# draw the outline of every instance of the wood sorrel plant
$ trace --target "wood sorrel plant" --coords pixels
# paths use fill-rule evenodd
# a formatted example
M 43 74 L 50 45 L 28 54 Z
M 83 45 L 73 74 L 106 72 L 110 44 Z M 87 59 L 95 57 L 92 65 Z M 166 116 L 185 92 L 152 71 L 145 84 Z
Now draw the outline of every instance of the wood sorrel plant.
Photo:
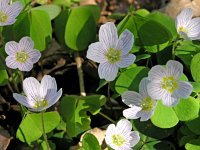
M 108 129 L 105 133 L 105 143 L 108 148 L 117 150 L 159 149 L 179 149 L 184 147 L 188 149 L 200 149 L 200 131 L 198 127 L 200 120 L 199 113 L 200 71 L 200 41 L 200 18 L 192 18 L 192 8 L 183 9 L 177 16 L 176 21 L 158 11 L 150 12 L 144 9 L 130 10 L 119 23 L 108 22 L 99 26 L 100 11 L 99 7 L 95 5 L 82 6 L 78 4 L 75 8 L 72 1 L 54 0 L 48 2 L 44 1 L 18 0 L 20 1 L 0 0 L 0 42 L 1 46 L 0 53 L 0 77 L 1 95 L 5 96 L 4 89 L 9 89 L 13 96 L 6 101 L 12 104 L 19 102 L 21 115 L 21 123 L 17 124 L 18 128 L 12 136 L 27 144 L 30 148 L 53 149 L 67 149 L 75 143 L 74 138 L 79 139 L 80 135 L 96 126 L 103 129 Z M 44 63 L 51 46 L 56 42 L 59 47 L 50 57 L 51 61 L 61 48 L 67 59 L 64 65 L 59 64 L 49 71 L 45 71 Z M 102 145 L 98 142 L 99 138 L 87 132 L 82 139 L 80 149 L 91 149 L 100 150 Z M 78 77 L 68 78 L 63 72 L 76 64 Z M 66 87 L 80 89 L 74 92 L 67 92 Z M 61 73 L 62 81 L 58 78 L 57 83 L 54 77 Z M 104 92 L 104 86 L 108 86 L 108 91 Z M 64 87 L 57 90 L 57 84 Z M 73 80 L 73 84 L 67 84 L 69 80 Z M 76 79 L 80 84 L 76 88 Z M 80 95 L 71 95 L 79 91 Z M 66 144 L 60 144 L 61 138 Z M 13 131 L 10 126 L 6 125 L 9 130 Z M 95 67 L 84 67 L 88 64 Z

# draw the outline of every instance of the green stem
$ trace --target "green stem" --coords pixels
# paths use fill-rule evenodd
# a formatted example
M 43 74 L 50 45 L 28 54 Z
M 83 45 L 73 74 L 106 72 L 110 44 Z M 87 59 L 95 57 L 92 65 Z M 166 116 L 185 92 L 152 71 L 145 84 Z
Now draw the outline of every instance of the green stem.
M 110 99 L 110 82 L 108 82 L 108 86 L 107 93 L 108 101 L 111 102 Z
M 47 150 L 51 150 L 49 145 L 45 131 L 44 122 L 44 111 L 41 112 L 42 118 L 42 123 L 43 137 L 44 138 L 47 148 Z
M 99 114 L 108 120 L 113 123 L 115 123 L 115 121 L 105 114 L 101 112 L 99 112 Z

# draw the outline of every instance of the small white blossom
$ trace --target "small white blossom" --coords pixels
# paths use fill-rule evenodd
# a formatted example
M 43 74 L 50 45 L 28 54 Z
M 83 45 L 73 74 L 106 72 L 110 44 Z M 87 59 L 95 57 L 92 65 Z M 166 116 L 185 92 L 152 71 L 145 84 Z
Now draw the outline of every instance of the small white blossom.
M 46 109 L 50 107 L 58 101 L 62 94 L 62 89 L 60 89 L 57 93 L 57 84 L 55 78 L 52 77 L 48 75 L 45 75 L 41 81 L 41 83 L 39 83 L 39 81 L 32 77 L 26 78 L 23 82 L 23 89 L 25 96 L 15 93 L 14 92 L 13 96 L 15 99 L 17 101 L 28 108 L 32 111 L 41 111 Z
M 6 59 L 6 64 L 9 68 L 16 69 L 18 68 L 21 71 L 29 71 L 33 68 L 33 64 L 37 62 L 41 56 L 41 54 L 38 50 L 34 49 L 34 44 L 30 37 L 23 37 L 18 43 L 14 41 L 7 42 L 5 46 L 5 50 L 8 55 Z
M 194 18 L 192 19 L 193 14 L 193 10 L 191 8 L 188 8 L 184 9 L 177 15 L 176 20 L 176 28 L 179 35 L 183 38 L 187 40 L 195 40 L 200 39 L 200 17 Z
M 108 22 L 100 27 L 99 34 L 99 42 L 93 43 L 89 46 L 89 48 L 87 52 L 87 58 L 88 58 L 96 62 L 100 63 L 98 70 L 99 76 L 102 79 L 104 79 L 108 81 L 113 81 L 116 77 L 118 72 L 118 68 L 123 68 L 127 67 L 132 64 L 135 60 L 136 59 L 135 55 L 129 53 L 133 45 L 134 39 L 133 40 L 133 35 L 129 30 L 125 30 L 120 36 L 118 40 L 118 35 L 117 30 L 114 24 L 115 23 Z
M 157 101 L 151 98 L 148 93 L 147 90 L 147 86 L 150 81 L 146 78 L 145 78 L 140 82 L 139 89 L 139 93 L 138 93 L 134 91 L 128 91 L 124 92 L 122 96 L 122 100 L 125 104 L 129 106 L 130 108 L 124 110 L 123 113 L 124 117 L 125 117 L 128 119 L 135 119 L 140 118 L 140 121 L 145 121 L 149 120 L 152 115 L 153 115 L 156 105 Z
M 16 20 L 17 15 L 18 16 L 22 9 L 23 8 L 21 3 L 18 1 L 14 2 L 11 4 L 9 4 L 9 0 L 0 0 L 0 26 L 4 26 L 14 24 Z
M 169 106 L 174 106 L 178 103 L 180 98 L 184 98 L 185 99 L 189 97 L 193 90 L 193 89 L 192 85 L 188 82 L 179 80 L 180 77 L 183 73 L 183 68 L 182 64 L 177 61 L 171 60 L 170 59 L 167 63 L 165 69 L 163 66 L 159 65 L 157 65 L 151 68 L 150 72 L 149 70 L 148 78 L 150 81 L 151 82 L 147 85 L 147 89 L 150 96 L 154 99 L 161 99 L 164 105 Z
M 107 129 L 106 134 L 105 141 L 108 146 L 115 150 L 132 150 L 131 146 L 132 147 L 135 146 L 139 141 L 140 140 L 139 133 L 136 131 L 131 131 L 132 129 L 132 125 L 129 121 L 125 119 L 122 119 L 117 123 L 116 127 L 114 124 L 110 124 Z

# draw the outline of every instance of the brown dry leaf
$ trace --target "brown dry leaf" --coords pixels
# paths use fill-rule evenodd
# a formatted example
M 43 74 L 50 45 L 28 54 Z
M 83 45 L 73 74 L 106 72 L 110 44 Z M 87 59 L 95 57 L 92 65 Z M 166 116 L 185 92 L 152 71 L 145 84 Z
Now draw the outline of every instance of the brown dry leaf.
M 11 137 L 10 136 L 10 135 L 7 130 L 1 129 L 0 130 L 0 150 L 6 150 L 9 144 L 11 139 L 13 138 Z
M 81 0 L 80 3 L 80 5 L 96 5 L 97 4 L 95 0 Z
M 83 136 L 87 133 L 93 134 L 97 139 L 100 145 L 102 150 L 107 150 L 104 139 L 105 138 L 106 130 L 102 130 L 99 128 L 94 128 L 92 129 L 87 131 L 81 135 L 81 138 L 79 144 L 78 144 L 75 146 L 70 147 L 70 150 L 76 150 L 80 149 L 82 145 L 81 142 L 83 138 Z
M 175 18 L 180 11 L 185 8 L 192 8 L 194 12 L 194 16 L 200 16 L 200 0 L 192 0 L 194 1 L 188 0 L 171 0 L 165 7 L 160 10 L 173 18 Z

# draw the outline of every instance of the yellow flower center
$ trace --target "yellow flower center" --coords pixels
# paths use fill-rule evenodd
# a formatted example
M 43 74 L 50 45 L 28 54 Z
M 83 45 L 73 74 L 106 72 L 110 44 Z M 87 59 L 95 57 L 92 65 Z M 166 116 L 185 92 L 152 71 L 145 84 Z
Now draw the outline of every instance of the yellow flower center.
M 153 104 L 153 102 L 151 98 L 149 97 L 147 97 L 143 102 L 141 105 L 142 109 L 143 110 L 148 111 L 152 110 Z
M 48 105 L 48 101 L 46 100 L 39 100 L 38 102 L 37 100 L 34 106 L 34 108 L 41 108 L 49 106 Z
M 173 93 L 178 87 L 178 83 L 176 79 L 172 76 L 168 76 L 170 77 L 164 77 L 162 81 L 162 88 L 166 90 L 170 93 Z
M 187 35 L 188 31 L 183 27 L 179 27 L 178 31 L 181 32 L 186 33 Z
M 109 63 L 113 64 L 121 60 L 121 51 L 120 50 L 116 50 L 112 48 L 110 48 L 106 54 L 106 57 L 109 62 Z
M 7 21 L 8 15 L 1 11 L 0 12 L 0 21 L 1 23 L 5 23 Z
M 16 57 L 16 61 L 23 63 L 26 62 L 27 58 L 28 60 L 28 55 L 26 51 L 24 50 L 20 50 L 22 51 L 16 52 L 16 56 L 14 57 Z
M 125 142 L 125 141 L 124 137 L 119 134 L 115 135 L 113 135 L 112 138 L 112 142 L 117 146 L 122 146 Z

